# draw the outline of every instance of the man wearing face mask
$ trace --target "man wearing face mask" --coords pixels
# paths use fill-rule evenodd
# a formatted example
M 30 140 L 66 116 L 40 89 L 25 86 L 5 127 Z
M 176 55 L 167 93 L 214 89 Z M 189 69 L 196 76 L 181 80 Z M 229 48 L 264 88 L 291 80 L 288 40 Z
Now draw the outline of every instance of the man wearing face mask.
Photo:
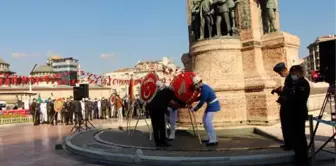
M 178 100 L 173 91 L 172 88 L 166 87 L 165 86 L 161 81 L 157 81 L 156 84 L 158 90 L 155 96 L 152 100 L 148 105 L 147 107 L 149 111 L 151 118 L 153 130 L 154 138 L 157 147 L 158 146 L 166 147 L 171 146 L 171 145 L 167 143 L 166 136 L 165 117 L 165 113 L 167 110 L 169 104 L 172 100 L 176 102 L 178 104 L 185 106 L 186 104 Z
M 276 72 L 282 77 L 285 77 L 285 82 L 283 87 L 275 88 L 277 89 L 272 90 L 272 94 L 276 93 L 280 96 L 279 97 L 277 101 L 280 105 L 280 119 L 282 131 L 283 136 L 285 144 L 280 146 L 285 150 L 291 150 L 293 147 L 291 134 L 291 130 L 292 126 L 290 122 L 293 122 L 289 119 L 291 119 L 291 108 L 287 101 L 286 100 L 288 96 L 292 91 L 293 85 L 293 81 L 289 73 L 287 68 L 283 62 L 276 64 L 273 70 Z
M 307 120 L 308 114 L 307 102 L 309 97 L 310 91 L 310 87 L 308 81 L 304 77 L 304 73 L 303 68 L 299 65 L 295 65 L 290 68 L 290 74 L 294 84 L 292 91 L 288 97 L 287 101 L 290 106 L 292 111 L 291 115 L 292 125 L 291 135 L 293 140 L 293 148 L 295 153 L 296 161 L 298 166 L 308 166 L 309 164 L 308 156 L 307 141 L 305 133 L 305 121 Z

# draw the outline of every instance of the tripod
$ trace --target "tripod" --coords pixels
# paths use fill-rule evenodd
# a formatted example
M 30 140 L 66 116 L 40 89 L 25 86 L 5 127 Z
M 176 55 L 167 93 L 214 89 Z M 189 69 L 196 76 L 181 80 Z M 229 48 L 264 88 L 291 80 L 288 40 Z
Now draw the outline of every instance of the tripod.
M 139 114 L 136 122 L 136 123 L 132 132 L 130 135 L 130 138 L 133 136 L 134 132 L 136 129 L 138 125 L 138 123 L 140 119 L 142 116 L 147 116 L 145 115 L 146 109 L 144 107 L 142 108 L 140 108 L 140 116 Z M 152 130 L 147 121 L 145 117 L 144 120 L 146 124 L 146 126 L 147 126 L 150 133 L 150 141 L 152 137 Z
M 81 108 L 80 102 L 79 101 L 75 101 L 74 105 L 75 107 L 75 124 L 71 130 L 71 132 L 76 133 L 77 131 L 80 132 L 82 128 L 82 130 L 87 130 L 93 128 L 95 128 L 92 123 L 91 124 L 87 117 L 84 120 L 82 114 L 79 108 Z M 88 125 L 88 124 L 91 126 L 90 128 Z

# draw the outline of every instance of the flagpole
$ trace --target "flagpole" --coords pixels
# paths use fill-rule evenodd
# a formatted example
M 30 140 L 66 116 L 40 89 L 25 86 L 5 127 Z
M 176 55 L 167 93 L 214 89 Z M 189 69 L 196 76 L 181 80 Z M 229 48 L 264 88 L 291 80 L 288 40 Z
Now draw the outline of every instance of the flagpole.
M 32 92 L 32 87 L 31 80 L 31 76 L 33 72 L 37 65 L 38 64 L 35 64 L 31 71 L 29 75 L 29 92 Z

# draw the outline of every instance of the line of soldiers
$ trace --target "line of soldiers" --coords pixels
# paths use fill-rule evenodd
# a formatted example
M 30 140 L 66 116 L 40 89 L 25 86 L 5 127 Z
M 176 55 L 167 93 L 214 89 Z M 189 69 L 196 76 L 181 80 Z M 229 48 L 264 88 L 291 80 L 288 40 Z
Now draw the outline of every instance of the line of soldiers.
M 128 105 L 127 100 L 123 100 L 122 105 L 122 113 L 118 113 L 118 108 L 112 108 L 116 107 L 115 103 L 111 103 L 109 99 L 103 97 L 100 101 L 96 97 L 93 101 L 89 98 L 84 99 L 80 101 L 81 107 L 80 112 L 82 117 L 89 120 L 98 119 L 117 118 L 118 115 L 120 121 L 122 121 L 122 118 L 125 116 Z M 53 125 L 56 124 L 56 125 L 60 122 L 67 125 L 73 125 L 76 117 L 75 103 L 72 97 L 66 98 L 68 99 L 63 98 L 64 103 L 62 109 L 57 113 L 54 108 L 54 104 L 55 100 L 51 100 L 51 97 L 46 104 L 46 123 Z M 34 98 L 32 103 L 30 107 L 31 115 L 32 113 L 34 125 L 39 125 L 41 122 L 40 116 L 41 114 L 41 107 L 40 109 L 41 104 L 39 104 L 35 98 Z M 136 104 L 134 104 L 135 109 L 133 117 L 140 115 L 139 111 L 142 106 L 143 102 L 140 101 L 139 96 L 136 96 Z M 149 116 L 146 111 L 146 116 Z

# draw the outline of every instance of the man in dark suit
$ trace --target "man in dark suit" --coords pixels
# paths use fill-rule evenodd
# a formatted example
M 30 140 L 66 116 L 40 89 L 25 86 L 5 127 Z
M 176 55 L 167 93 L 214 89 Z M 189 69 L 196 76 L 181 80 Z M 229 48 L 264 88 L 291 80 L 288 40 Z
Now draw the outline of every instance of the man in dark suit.
M 280 105 L 280 119 L 282 131 L 283 136 L 285 144 L 280 146 L 285 150 L 289 150 L 293 149 L 291 134 L 292 125 L 290 124 L 291 120 L 291 108 L 287 101 L 288 96 L 291 92 L 293 87 L 293 82 L 290 76 L 289 77 L 289 72 L 287 68 L 283 62 L 276 64 L 273 70 L 276 72 L 282 77 L 285 77 L 285 82 L 283 87 L 277 87 L 279 88 L 272 90 L 272 94 L 276 93 L 280 96 L 279 97 L 277 101 Z
M 291 135 L 292 140 L 293 144 L 293 148 L 295 153 L 296 161 L 298 166 L 309 166 L 308 154 L 307 141 L 305 133 L 305 123 L 308 117 L 308 112 L 307 103 L 310 93 L 310 87 L 308 81 L 304 77 L 304 72 L 303 68 L 299 65 L 293 65 L 290 70 L 290 75 L 294 83 L 293 92 L 288 96 L 288 100 L 286 101 L 291 107 L 292 112 L 291 113 L 291 117 L 292 122 L 289 124 L 292 124 Z
M 147 107 L 149 111 L 151 118 L 153 129 L 154 138 L 156 145 L 157 146 L 161 146 L 166 147 L 171 145 L 167 143 L 166 135 L 165 118 L 165 114 L 167 110 L 169 104 L 172 100 L 181 105 L 186 106 L 186 104 L 178 100 L 178 99 L 175 95 L 173 90 L 169 87 L 165 87 L 163 83 L 161 81 L 157 81 L 156 86 L 157 84 L 158 91 L 154 98 L 152 100 L 148 105 Z

